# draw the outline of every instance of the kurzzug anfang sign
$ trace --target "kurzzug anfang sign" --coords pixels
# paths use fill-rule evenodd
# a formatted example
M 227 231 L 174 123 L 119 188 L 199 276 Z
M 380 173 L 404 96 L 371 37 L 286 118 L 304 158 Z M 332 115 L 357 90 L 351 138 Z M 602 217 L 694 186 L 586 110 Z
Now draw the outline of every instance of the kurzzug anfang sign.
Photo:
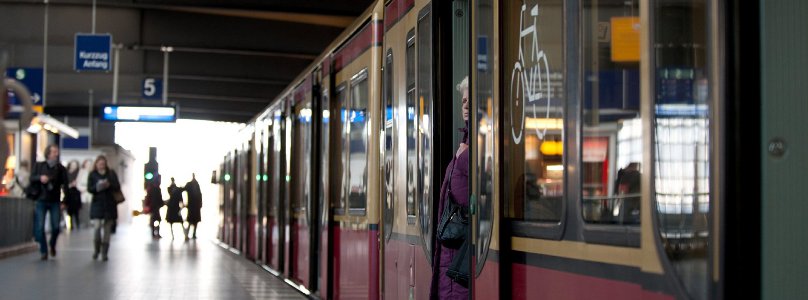
M 110 71 L 112 68 L 112 53 L 111 49 L 112 41 L 112 36 L 109 34 L 79 34 L 75 36 L 74 70 L 79 71 Z

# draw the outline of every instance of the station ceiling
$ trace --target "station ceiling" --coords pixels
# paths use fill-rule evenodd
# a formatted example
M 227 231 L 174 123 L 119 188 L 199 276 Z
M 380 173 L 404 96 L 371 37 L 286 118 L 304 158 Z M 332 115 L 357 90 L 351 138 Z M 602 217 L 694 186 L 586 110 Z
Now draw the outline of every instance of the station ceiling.
M 97 0 L 95 33 L 112 33 L 113 43 L 121 46 L 119 67 L 118 104 L 160 104 L 161 100 L 142 100 L 143 79 L 162 77 L 164 62 L 163 46 L 173 47 L 168 60 L 169 78 L 168 101 L 179 105 L 180 118 L 241 122 L 247 121 L 267 105 L 280 92 L 373 1 L 367 0 L 168 0 Z M 92 32 L 92 0 L 49 0 L 47 5 L 42 1 L 16 1 L 0 0 L 0 49 L 9 53 L 9 67 L 46 67 L 45 112 L 55 116 L 86 116 L 91 97 L 94 107 L 111 102 L 113 89 L 113 73 L 78 73 L 73 70 L 74 38 L 76 33 Z M 47 50 L 44 45 L 47 31 Z

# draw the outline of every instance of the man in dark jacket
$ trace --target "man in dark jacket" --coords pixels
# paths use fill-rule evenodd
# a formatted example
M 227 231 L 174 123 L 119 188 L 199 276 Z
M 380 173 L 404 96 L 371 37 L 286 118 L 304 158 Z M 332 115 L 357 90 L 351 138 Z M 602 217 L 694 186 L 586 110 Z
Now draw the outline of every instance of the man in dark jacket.
M 61 194 L 63 190 L 66 194 L 69 187 L 68 182 L 67 172 L 64 166 L 62 166 L 59 160 L 59 150 L 58 146 L 51 144 L 46 147 L 44 153 L 46 160 L 45 162 L 39 162 L 35 164 L 30 176 L 30 184 L 39 187 L 39 194 L 36 198 L 36 206 L 34 228 L 35 237 L 40 245 L 41 260 L 47 260 L 48 256 L 48 244 L 50 245 L 50 256 L 52 257 L 56 255 L 55 247 L 60 230 L 60 219 L 61 215 L 60 206 Z M 50 221 L 51 237 L 48 243 L 45 234 L 45 219 L 47 213 L 50 213 Z

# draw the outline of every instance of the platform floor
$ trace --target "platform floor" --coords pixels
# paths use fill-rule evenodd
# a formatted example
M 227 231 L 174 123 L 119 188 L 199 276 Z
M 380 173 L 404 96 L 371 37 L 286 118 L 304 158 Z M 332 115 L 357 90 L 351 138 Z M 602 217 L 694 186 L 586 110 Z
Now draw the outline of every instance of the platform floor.
M 306 299 L 303 295 L 256 265 L 220 247 L 210 240 L 202 238 L 185 242 L 177 225 L 177 240 L 172 241 L 170 236 L 159 240 L 152 240 L 145 226 L 119 226 L 118 231 L 112 238 L 108 261 L 92 260 L 92 229 L 85 229 L 61 234 L 57 248 L 57 256 L 41 262 L 38 251 L 0 260 L 0 299 L 206 299 Z

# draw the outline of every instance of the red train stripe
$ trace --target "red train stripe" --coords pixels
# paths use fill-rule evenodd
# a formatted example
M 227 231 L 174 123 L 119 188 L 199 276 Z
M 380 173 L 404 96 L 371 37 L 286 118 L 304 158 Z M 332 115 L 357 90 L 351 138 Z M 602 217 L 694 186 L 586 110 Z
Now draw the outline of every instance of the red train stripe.
M 386 6 L 385 11 L 384 22 L 386 31 L 398 22 L 400 18 L 407 14 L 414 6 L 414 0 L 394 0 Z
M 334 56 L 334 72 L 338 72 L 363 53 L 372 46 L 377 46 L 381 44 L 383 34 L 380 27 L 380 22 L 376 21 L 372 21 L 367 24 L 344 45 L 338 50 L 336 52 Z

